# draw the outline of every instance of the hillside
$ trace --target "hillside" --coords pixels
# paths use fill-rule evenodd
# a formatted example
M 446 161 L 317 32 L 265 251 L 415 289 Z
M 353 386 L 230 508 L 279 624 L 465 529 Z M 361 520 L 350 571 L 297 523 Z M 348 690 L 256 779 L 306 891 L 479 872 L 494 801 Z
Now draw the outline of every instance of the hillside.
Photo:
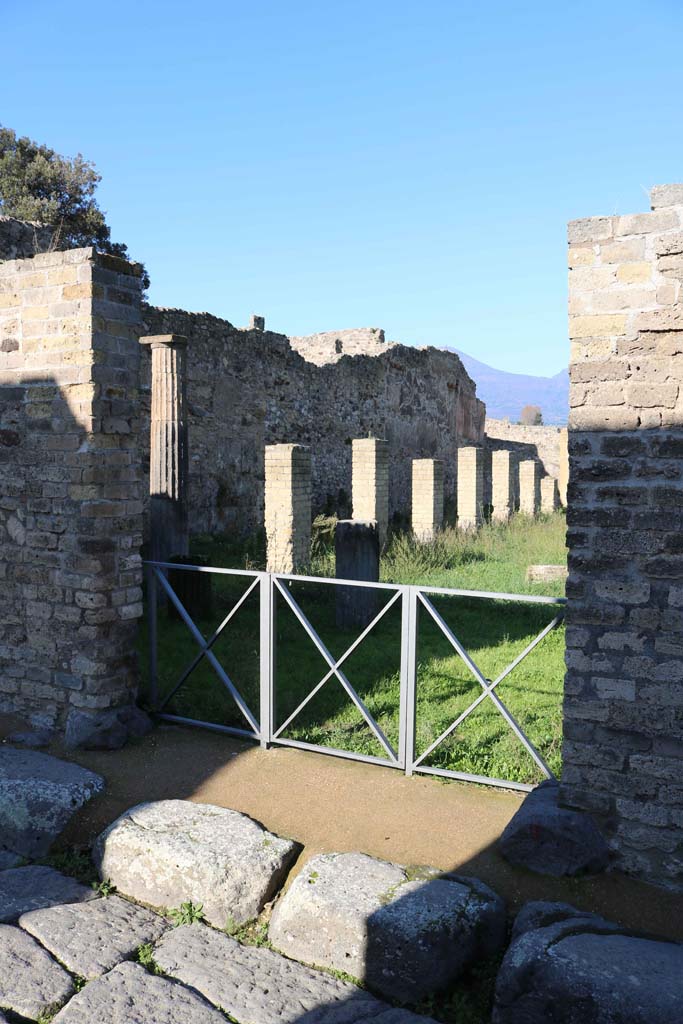
M 527 404 L 537 405 L 542 409 L 544 424 L 566 424 L 568 416 L 568 395 L 569 385 L 568 370 L 563 370 L 552 377 L 546 377 L 512 373 L 496 369 L 455 348 L 446 347 L 460 357 L 468 373 L 476 383 L 478 397 L 485 402 L 488 416 L 495 418 L 509 417 L 512 422 L 518 421 L 523 406 Z

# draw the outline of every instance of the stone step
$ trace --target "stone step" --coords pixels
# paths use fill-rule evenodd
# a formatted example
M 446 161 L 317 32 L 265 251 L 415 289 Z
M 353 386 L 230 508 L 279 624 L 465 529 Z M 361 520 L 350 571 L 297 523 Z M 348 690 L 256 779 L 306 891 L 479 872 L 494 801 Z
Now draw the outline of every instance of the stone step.
M 274 909 L 268 933 L 273 946 L 288 957 L 310 964 L 342 971 L 366 983 L 371 990 L 404 1002 L 412 1002 L 449 986 L 471 964 L 501 949 L 505 932 L 505 908 L 502 899 L 478 880 L 439 872 L 436 868 L 423 868 L 416 877 L 401 866 L 354 852 L 317 855 L 307 863 Z
M 165 973 L 195 989 L 241 1024 L 350 1024 L 427 1024 L 427 1019 L 409 1011 L 392 1007 L 353 985 L 288 959 L 268 949 L 244 946 L 224 934 L 201 925 L 186 925 L 168 932 L 157 945 L 154 955 L 157 963 Z
M 296 844 L 266 831 L 261 825 L 239 812 L 211 805 L 179 800 L 168 800 L 141 804 L 124 813 L 96 841 L 93 858 L 102 878 L 111 880 L 122 893 L 154 907 L 172 908 L 189 901 L 201 905 L 207 921 L 221 929 L 230 923 L 242 924 L 256 917 L 283 882 L 288 868 L 299 850 Z
M 511 942 L 500 969 L 496 984 L 493 1024 L 546 1024 L 551 1019 L 559 1024 L 671 1024 L 679 1024 L 683 1018 L 683 945 L 624 934 L 617 925 L 564 904 L 532 903 L 524 907 L 516 920 Z
M 34 1020 L 51 1014 L 60 1008 L 74 992 L 73 982 L 69 974 L 47 954 L 34 939 L 19 928 L 4 924 L 0 928 L 0 1007 L 24 1018 Z
M 33 865 L 0 871 L 0 922 L 14 922 L 23 914 L 43 908 L 59 906 L 63 904 L 80 903 L 97 899 L 97 894 L 90 888 L 81 884 L 74 879 L 46 866 Z

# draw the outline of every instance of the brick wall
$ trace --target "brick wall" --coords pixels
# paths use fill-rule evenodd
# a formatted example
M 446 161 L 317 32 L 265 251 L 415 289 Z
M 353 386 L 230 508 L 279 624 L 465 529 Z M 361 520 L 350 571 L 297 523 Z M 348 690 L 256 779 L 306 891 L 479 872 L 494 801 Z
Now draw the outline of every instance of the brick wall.
M 141 504 L 138 426 L 138 338 L 140 331 L 140 281 L 135 268 L 120 260 L 96 255 L 90 248 L 0 263 L 0 709 L 18 711 L 36 723 L 60 727 L 88 715 L 95 721 L 104 710 L 130 704 L 136 689 L 135 640 L 136 620 L 142 612 L 140 582 Z
M 569 224 L 570 402 L 569 564 L 562 798 L 570 805 L 594 811 L 610 838 L 623 869 L 676 889 L 683 889 L 683 294 L 683 185 L 654 187 L 651 213 L 590 218 Z

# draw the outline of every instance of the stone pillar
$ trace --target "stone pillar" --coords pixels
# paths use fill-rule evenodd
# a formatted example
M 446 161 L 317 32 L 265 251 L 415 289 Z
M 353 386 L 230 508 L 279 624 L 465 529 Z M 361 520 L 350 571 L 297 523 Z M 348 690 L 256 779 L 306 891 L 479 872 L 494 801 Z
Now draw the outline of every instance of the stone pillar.
M 484 493 L 483 452 L 481 448 L 471 447 L 458 448 L 457 497 L 457 524 L 460 529 L 472 529 L 477 527 L 483 522 Z
M 514 460 L 510 451 L 506 450 L 492 451 L 492 520 L 499 522 L 507 522 L 514 510 L 515 505 L 514 482 L 513 472 L 514 468 Z
M 379 581 L 380 549 L 377 522 L 360 522 L 352 520 L 340 520 L 335 527 L 336 578 L 374 582 Z M 339 628 L 366 627 L 378 612 L 378 591 L 370 588 L 335 586 L 336 610 L 336 623 Z
M 265 446 L 265 525 L 267 540 L 267 571 L 282 573 L 297 573 L 306 571 L 310 564 L 311 530 L 311 448 L 296 444 L 277 444 Z
M 574 221 L 569 226 L 570 391 L 567 609 L 562 798 L 567 805 L 592 811 L 617 854 L 617 866 L 667 888 L 683 890 L 683 185 L 655 186 L 651 192 L 652 212 Z
M 538 514 L 540 503 L 540 490 L 538 464 L 535 459 L 519 461 L 519 512 L 532 517 Z
M 352 518 L 356 520 L 377 522 L 380 546 L 384 545 L 387 536 L 389 509 L 389 446 L 386 440 L 374 438 L 353 439 L 352 446 Z
M 563 507 L 567 507 L 567 493 L 569 474 L 568 428 L 564 428 L 559 431 L 558 446 L 558 460 L 559 464 L 558 479 L 558 483 L 559 499 Z
M 262 332 L 265 330 L 265 317 L 256 314 L 252 314 L 250 318 L 250 324 L 249 326 L 251 330 Z
M 412 531 L 420 541 L 431 541 L 443 525 L 444 503 L 444 472 L 443 461 L 431 459 L 414 459 L 412 463 Z
M 178 334 L 141 337 L 140 343 L 150 348 L 152 359 L 151 386 L 150 447 L 150 552 L 152 561 L 165 561 L 174 556 L 183 556 L 189 553 L 188 497 L 187 492 L 189 469 L 187 412 L 186 407 L 186 339 Z
M 552 476 L 542 477 L 540 483 L 541 505 L 541 511 L 545 514 L 550 514 L 556 511 L 558 504 L 558 491 L 557 480 Z

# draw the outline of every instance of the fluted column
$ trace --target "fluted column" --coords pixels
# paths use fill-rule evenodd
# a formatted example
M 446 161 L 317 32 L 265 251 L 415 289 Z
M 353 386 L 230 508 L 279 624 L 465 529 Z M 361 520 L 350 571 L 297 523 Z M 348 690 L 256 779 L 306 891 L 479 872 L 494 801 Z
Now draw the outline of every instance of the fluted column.
M 143 336 L 139 342 L 150 347 L 152 360 L 151 385 L 150 490 L 150 552 L 152 560 L 165 561 L 173 555 L 187 555 L 189 548 L 188 506 L 188 437 L 186 399 L 186 339 L 178 335 Z

